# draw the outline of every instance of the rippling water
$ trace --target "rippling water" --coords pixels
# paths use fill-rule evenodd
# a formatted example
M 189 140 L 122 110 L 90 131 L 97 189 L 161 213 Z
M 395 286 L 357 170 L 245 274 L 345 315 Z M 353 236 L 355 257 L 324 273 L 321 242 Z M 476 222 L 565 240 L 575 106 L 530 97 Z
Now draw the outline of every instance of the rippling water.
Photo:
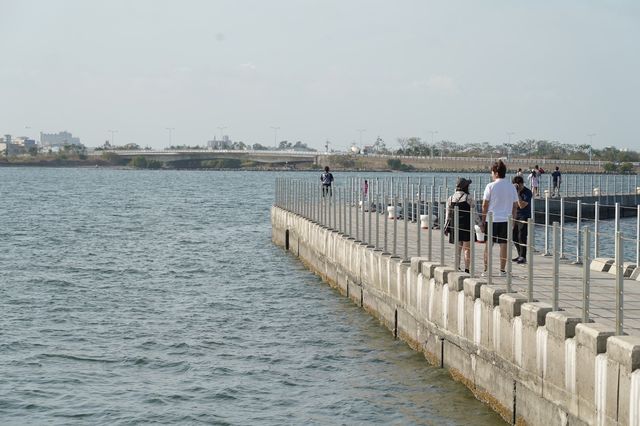
M 269 213 L 276 173 L 151 171 L 86 169 L 0 168 L 0 300 L 0 424 L 130 424 L 134 423 L 311 424 L 493 424 L 501 420 L 440 369 L 429 367 L 423 358 L 395 339 L 372 318 L 333 291 L 270 241 Z

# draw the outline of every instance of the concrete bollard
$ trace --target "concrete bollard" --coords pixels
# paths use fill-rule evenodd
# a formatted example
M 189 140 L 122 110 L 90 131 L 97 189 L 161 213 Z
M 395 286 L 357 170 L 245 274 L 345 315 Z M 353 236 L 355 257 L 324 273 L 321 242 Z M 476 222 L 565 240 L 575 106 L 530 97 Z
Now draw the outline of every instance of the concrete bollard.
M 585 420 L 589 424 L 596 424 L 596 408 L 595 399 L 596 379 L 594 374 L 596 366 L 596 357 L 606 351 L 606 345 L 607 339 L 615 334 L 615 328 L 595 323 L 581 323 L 576 326 L 576 362 L 579 367 L 576 372 L 576 391 L 578 399 L 578 414 L 580 418 Z
M 603 420 L 608 424 L 622 424 L 637 425 L 640 421 L 640 398 L 638 398 L 638 368 L 640 368 L 640 336 L 613 336 L 607 339 L 606 348 L 606 372 L 604 376 L 606 382 L 601 385 L 606 386 L 603 397 L 605 405 L 604 413 L 606 416 Z
M 392 219 L 393 220 L 398 218 L 401 212 L 401 207 L 397 206 L 389 206 L 387 207 L 388 215 L 388 219 Z
M 423 215 L 420 215 L 420 225 L 422 229 L 427 229 L 429 228 L 429 224 L 432 223 L 436 219 L 432 217 L 430 222 L 430 215 L 426 214 Z

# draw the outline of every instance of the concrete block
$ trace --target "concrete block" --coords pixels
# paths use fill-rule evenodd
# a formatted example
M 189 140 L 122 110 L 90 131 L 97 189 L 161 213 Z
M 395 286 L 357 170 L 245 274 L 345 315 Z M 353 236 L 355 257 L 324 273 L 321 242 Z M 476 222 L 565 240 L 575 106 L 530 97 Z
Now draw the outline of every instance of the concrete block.
M 595 355 L 606 352 L 607 338 L 615 335 L 615 329 L 612 327 L 597 323 L 578 323 L 575 328 L 575 334 L 577 345 L 585 349 L 591 354 Z
M 421 270 L 424 276 L 428 279 L 434 278 L 434 272 L 436 267 L 441 265 L 437 262 L 432 262 L 426 261 L 421 263 Z
M 527 302 L 527 297 L 521 294 L 517 293 L 504 293 L 499 296 L 499 304 L 502 316 L 508 319 L 508 320 L 512 320 L 516 317 L 521 316 L 521 306 Z
M 624 370 L 630 372 L 639 368 L 640 368 L 640 336 L 614 336 L 607 339 L 606 352 L 609 360 L 616 362 L 622 366 Z
M 636 264 L 634 263 L 628 262 L 624 262 L 622 266 L 622 269 L 623 277 L 628 278 L 629 278 L 633 275 L 632 274 L 636 268 Z M 608 273 L 612 275 L 616 275 L 617 264 L 614 262 L 608 271 Z
M 480 298 L 481 291 L 481 287 L 487 284 L 486 280 L 482 279 L 474 278 L 468 278 L 464 280 L 463 285 L 465 296 L 470 298 L 473 300 Z
M 491 406 L 504 420 L 510 423 L 512 422 L 514 410 L 515 391 L 514 380 L 509 374 L 496 365 L 483 359 L 477 355 L 474 368 L 475 386 L 474 394 L 477 398 Z
M 521 313 L 523 324 L 532 326 L 533 327 L 544 326 L 546 322 L 546 315 L 552 311 L 552 306 L 548 304 L 543 302 L 527 302 L 521 306 Z
M 615 330 L 613 328 L 596 323 L 581 323 L 576 326 L 576 363 L 579 367 L 576 371 L 576 392 L 578 400 L 578 416 L 590 425 L 596 423 L 595 384 L 596 359 L 597 355 L 605 352 L 607 339 L 615 334 Z
M 492 308 L 499 305 L 499 301 L 500 295 L 506 293 L 506 286 L 490 285 L 485 285 L 481 287 L 480 296 L 483 303 Z
M 568 422 L 568 414 L 556 405 L 545 399 L 535 392 L 529 389 L 521 383 L 516 383 L 516 414 L 515 425 L 567 425 L 582 424 L 578 421 L 574 422 Z
M 614 259 L 602 258 L 596 258 L 591 261 L 590 268 L 590 270 L 600 272 L 608 272 L 611 268 L 614 262 Z
M 630 277 L 630 279 L 638 281 L 640 281 L 640 267 L 636 267 L 632 273 Z
M 483 285 L 481 289 L 482 319 L 481 344 L 487 348 L 493 350 L 497 350 L 500 345 L 500 323 L 499 296 L 506 292 L 506 287 L 493 285 Z
M 425 257 L 413 257 L 410 259 L 411 265 L 411 270 L 415 273 L 421 273 L 422 271 L 422 263 L 426 262 L 429 260 Z
M 398 283 L 398 298 L 403 305 L 407 305 L 409 302 L 409 292 L 410 270 L 410 262 L 400 262 L 398 266 L 398 277 L 397 275 Z
M 464 329 L 464 301 L 465 297 L 463 291 L 451 291 L 451 284 L 447 284 L 448 293 L 446 297 L 447 307 L 447 318 L 446 329 L 463 337 Z M 445 298 L 444 291 L 443 292 L 443 302 Z
M 465 350 L 450 342 L 445 339 L 443 350 L 443 364 L 445 368 L 447 368 L 453 379 L 464 384 L 466 386 L 471 390 L 475 389 L 475 381 L 473 367 L 476 361 L 471 358 L 476 356 L 469 353 Z
M 422 344 L 419 339 L 419 325 L 416 319 L 412 315 L 402 308 L 398 307 L 397 310 L 397 337 L 408 343 L 409 346 L 416 350 L 421 348 Z
M 575 329 L 577 324 L 582 322 L 582 318 L 581 314 L 575 311 L 555 311 L 553 312 L 549 312 L 546 317 L 546 326 L 550 336 L 554 336 L 562 340 L 574 337 L 575 335 Z
M 388 304 L 383 300 L 376 297 L 374 293 L 370 292 L 363 288 L 363 308 L 369 313 L 376 318 L 388 329 L 393 332 L 395 325 L 395 307 Z
M 438 284 L 445 284 L 449 281 L 447 281 L 448 274 L 456 271 L 456 269 L 451 267 L 443 266 L 439 266 L 435 268 L 435 279 Z
M 449 272 L 447 279 L 449 286 L 450 291 L 464 291 L 464 280 L 470 277 L 469 273 L 455 271 L 457 272 Z

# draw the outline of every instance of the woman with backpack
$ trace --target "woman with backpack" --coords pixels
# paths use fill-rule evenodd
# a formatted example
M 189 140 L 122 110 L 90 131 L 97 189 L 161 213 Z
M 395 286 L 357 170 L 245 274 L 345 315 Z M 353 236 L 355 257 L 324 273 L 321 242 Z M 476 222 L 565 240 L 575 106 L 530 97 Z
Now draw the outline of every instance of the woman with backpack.
M 475 241 L 475 236 L 473 230 L 474 223 L 471 220 L 471 211 L 476 209 L 476 204 L 469 193 L 469 186 L 473 181 L 463 178 L 459 178 L 456 184 L 456 192 L 447 199 L 447 205 L 444 230 L 445 234 L 449 236 L 449 241 L 451 244 L 455 243 L 454 218 L 454 212 L 456 205 L 458 208 L 458 244 L 455 249 L 459 259 L 461 251 L 464 253 L 464 272 L 469 272 L 470 258 L 470 245 L 471 241 Z M 460 265 L 455 265 L 457 270 Z

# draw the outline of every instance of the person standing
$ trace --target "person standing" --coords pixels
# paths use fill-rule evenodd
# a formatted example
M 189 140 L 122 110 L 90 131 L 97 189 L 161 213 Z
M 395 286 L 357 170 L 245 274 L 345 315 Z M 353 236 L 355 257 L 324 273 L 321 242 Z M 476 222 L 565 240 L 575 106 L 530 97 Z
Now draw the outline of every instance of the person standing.
M 324 171 L 324 173 L 322 173 L 320 178 L 322 186 L 322 193 L 323 197 L 327 194 L 332 197 L 332 191 L 331 187 L 334 180 L 332 173 L 330 173 L 330 168 L 327 166 L 325 166 Z
M 556 165 L 555 170 L 552 174 L 553 187 L 553 191 L 552 196 L 556 197 L 560 196 L 560 187 L 562 180 L 561 172 L 559 171 L 559 167 L 557 166 Z
M 455 249 L 459 259 L 461 251 L 463 252 L 465 268 L 465 272 L 469 273 L 470 259 L 470 244 L 473 234 L 473 224 L 471 221 L 471 210 L 476 208 L 475 202 L 469 194 L 469 187 L 473 180 L 463 178 L 459 178 L 456 185 L 456 191 L 447 200 L 447 204 L 444 233 L 449 236 L 449 243 L 455 244 L 455 228 L 454 217 L 455 207 L 458 206 L 458 244 Z M 457 271 L 460 265 L 455 265 Z
M 532 169 L 530 174 L 528 178 L 531 188 L 534 197 L 539 197 L 539 176 L 538 172 L 535 168 L 533 169 Z
M 506 276 L 507 235 L 508 215 L 515 217 L 518 199 L 518 195 L 515 188 L 509 181 L 505 179 L 507 167 L 501 159 L 493 163 L 491 170 L 492 182 L 488 184 L 484 190 L 482 208 L 482 230 L 485 234 L 485 240 L 487 243 L 485 246 L 484 259 L 485 271 L 483 277 L 487 274 L 488 253 L 492 248 L 493 243 L 498 243 L 500 248 L 500 276 Z M 490 212 L 493 216 L 492 241 L 487 241 L 487 217 Z
M 522 176 L 523 174 L 522 168 L 518 168 L 516 175 L 517 176 Z
M 520 176 L 514 176 L 511 183 L 513 183 L 518 195 L 516 214 L 514 217 L 513 230 L 513 239 L 518 255 L 512 260 L 520 264 L 526 263 L 528 230 L 527 222 L 531 215 L 531 207 L 530 203 L 533 196 L 532 192 L 524 184 L 524 179 Z

